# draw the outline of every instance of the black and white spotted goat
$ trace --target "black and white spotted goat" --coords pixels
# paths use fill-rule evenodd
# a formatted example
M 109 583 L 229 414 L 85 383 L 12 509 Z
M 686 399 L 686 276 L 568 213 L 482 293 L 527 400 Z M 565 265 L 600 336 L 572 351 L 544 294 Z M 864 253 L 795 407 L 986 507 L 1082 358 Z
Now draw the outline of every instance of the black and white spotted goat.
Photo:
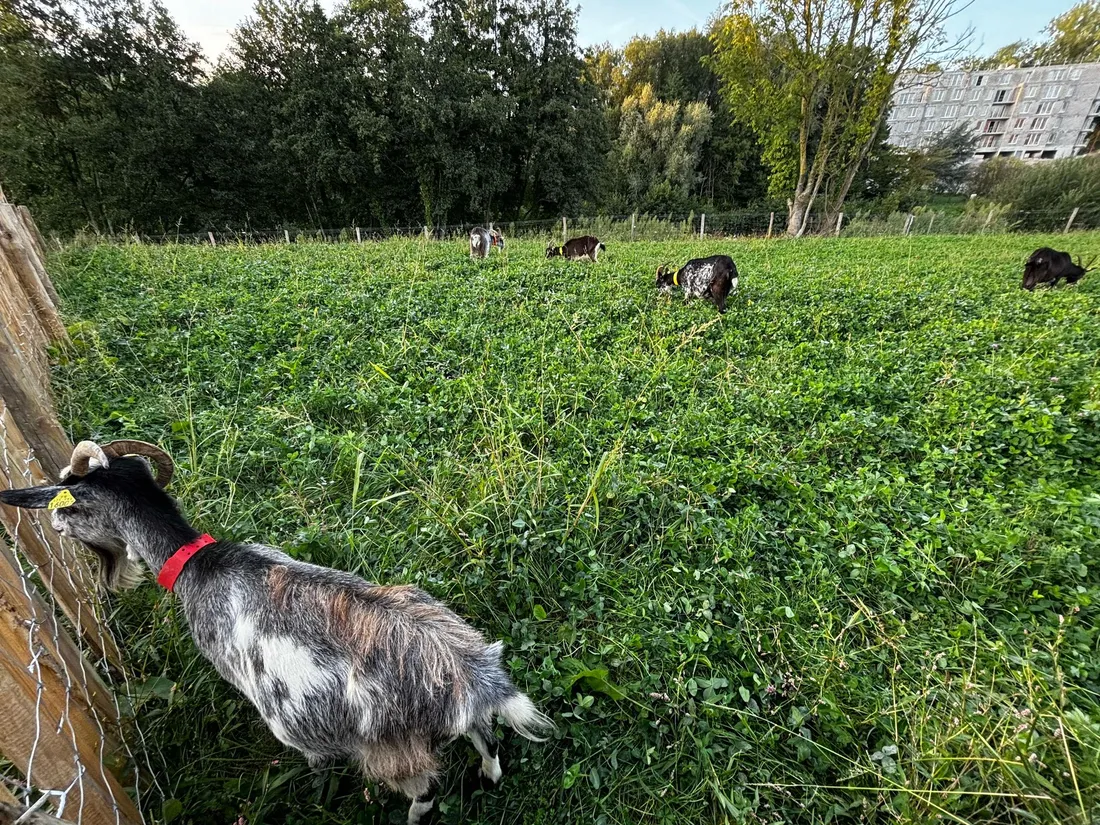
M 494 229 L 487 229 L 480 227 L 475 227 L 470 234 L 470 254 L 472 259 L 483 259 L 487 257 L 491 249 L 495 246 L 503 250 L 505 246 L 503 237 L 500 232 Z
M 724 254 L 709 257 L 690 260 L 678 270 L 674 270 L 667 265 L 660 265 L 656 272 L 656 286 L 660 292 L 667 294 L 676 286 L 683 288 L 685 298 L 705 298 L 712 301 L 720 312 L 725 312 L 728 295 L 738 287 L 738 271 L 732 259 Z
M 223 676 L 250 698 L 278 740 L 303 752 L 312 766 L 336 760 L 357 760 L 366 774 L 411 798 L 407 822 L 416 823 L 433 806 L 437 785 L 437 748 L 461 735 L 468 738 L 481 756 L 481 772 L 495 783 L 501 776 L 493 724 L 497 715 L 523 736 L 534 740 L 554 726 L 513 684 L 501 664 L 501 643 L 492 643 L 439 602 L 412 586 L 377 586 L 351 574 L 297 561 L 273 547 L 215 540 L 194 530 L 164 488 L 174 471 L 170 457 L 153 444 L 119 440 L 101 446 L 89 441 L 78 443 L 58 485 L 0 491 L 0 502 L 20 508 L 51 508 L 53 525 L 61 534 L 84 543 L 100 558 L 103 582 L 112 589 L 134 584 L 141 579 L 139 561 L 159 572 L 158 582 L 178 594 L 197 646 Z M 156 466 L 156 480 L 141 457 Z

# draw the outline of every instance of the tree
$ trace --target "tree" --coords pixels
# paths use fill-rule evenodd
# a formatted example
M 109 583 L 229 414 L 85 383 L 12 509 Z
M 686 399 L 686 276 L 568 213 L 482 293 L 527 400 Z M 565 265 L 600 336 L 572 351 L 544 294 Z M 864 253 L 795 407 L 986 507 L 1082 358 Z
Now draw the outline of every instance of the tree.
M 194 158 L 199 155 L 191 125 L 201 58 L 157 1 L 145 5 L 137 0 L 85 0 L 63 4 L 49 0 L 18 0 L 6 7 L 0 41 L 0 135 L 0 173 L 15 193 L 42 207 L 46 223 L 68 227 L 87 225 L 110 230 L 132 222 L 167 225 L 193 208 Z
M 741 205 L 763 195 L 763 168 L 755 136 L 745 124 L 737 121 L 719 91 L 719 81 L 708 61 L 714 46 L 706 34 L 693 29 L 682 33 L 659 32 L 651 37 L 635 37 L 620 51 L 604 45 L 586 54 L 586 74 L 603 90 L 608 107 L 608 120 L 617 135 L 622 130 L 620 121 L 625 99 L 640 96 L 647 85 L 657 100 L 667 103 L 684 104 L 694 102 L 704 103 L 711 112 L 711 126 L 707 137 L 700 149 L 697 168 L 693 170 L 695 182 L 687 199 L 675 198 L 678 209 L 693 204 Z M 616 181 L 617 207 L 632 209 L 639 206 L 621 176 Z M 616 154 L 611 164 L 622 171 L 621 157 Z M 625 145 L 621 140 L 616 143 L 617 152 Z
M 923 168 L 928 172 L 930 177 L 929 188 L 938 193 L 960 193 L 970 176 L 970 162 L 973 157 L 977 141 L 977 135 L 968 124 L 962 124 L 941 132 L 933 137 L 920 154 Z
M 1100 60 L 1100 0 L 1084 0 L 1050 22 L 1045 30 L 1049 39 L 1035 48 L 1034 55 L 1035 62 L 1048 65 L 1070 63 L 1093 62 Z
M 659 101 L 651 86 L 645 85 L 634 95 L 628 96 L 623 103 L 618 144 L 620 170 L 630 202 L 646 210 L 668 210 L 684 208 L 697 181 L 696 172 L 702 148 L 710 132 L 712 114 L 705 104 L 699 102 L 685 103 Z
M 895 82 L 908 67 L 930 60 L 944 49 L 943 25 L 955 10 L 957 0 L 885 0 L 873 3 L 832 0 L 737 0 L 716 28 L 714 65 L 731 108 L 754 128 L 764 146 L 764 156 L 772 171 L 772 194 L 789 193 L 788 234 L 801 235 L 806 229 L 814 201 L 828 175 L 838 180 L 826 220 L 840 210 L 857 172 L 879 136 Z

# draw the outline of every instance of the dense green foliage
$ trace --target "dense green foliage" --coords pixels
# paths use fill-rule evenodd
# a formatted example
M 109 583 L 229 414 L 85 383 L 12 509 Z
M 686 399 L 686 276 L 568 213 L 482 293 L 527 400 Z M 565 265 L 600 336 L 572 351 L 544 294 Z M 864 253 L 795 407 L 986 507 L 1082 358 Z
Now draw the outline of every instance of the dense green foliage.
M 1021 40 L 999 48 L 990 57 L 968 61 L 973 68 L 1024 67 L 1036 65 L 1051 65 L 1093 62 L 1100 60 L 1100 3 L 1096 0 L 1082 0 L 1067 11 L 1053 18 L 1044 30 L 1045 38 L 1037 42 Z
M 519 242 L 485 262 L 471 263 L 458 242 L 247 248 L 97 247 L 60 252 L 52 262 L 75 343 L 54 374 L 60 409 L 75 438 L 139 437 L 162 442 L 179 461 L 174 491 L 198 527 L 220 536 L 276 542 L 298 557 L 353 570 L 378 581 L 418 583 L 506 644 L 513 676 L 560 725 L 556 738 L 540 746 L 505 736 L 501 787 L 478 790 L 472 750 L 450 747 L 443 823 L 1086 822 L 1100 800 L 1098 622 L 1100 526 L 1100 281 L 1029 293 L 1018 288 L 1023 258 L 1058 236 L 614 244 L 595 266 L 543 260 L 541 243 Z M 317 777 L 267 733 L 248 704 L 197 657 L 173 598 L 149 584 L 117 600 L 120 637 L 130 654 L 143 736 L 174 822 L 383 823 L 404 815 L 402 804 L 374 787 L 367 802 L 352 770 Z M 743 284 L 724 317 L 705 304 L 659 298 L 652 285 L 654 263 L 717 251 L 735 256 Z M 1100 235 L 1075 235 L 1075 252 L 1100 252 Z M 147 788 L 146 802 L 157 817 L 163 799 Z
M 1074 223 L 1079 227 L 1100 227 L 1100 155 L 1081 158 L 1067 158 L 1039 164 L 1029 164 L 1013 159 L 998 159 L 982 163 L 977 170 L 972 183 L 973 191 L 993 202 L 1005 205 L 1012 223 L 1018 228 L 1033 230 L 1053 230 L 1062 226 L 1075 208 L 1080 209 Z
M 208 64 L 157 0 L 8 0 L 0 5 L 0 183 L 11 199 L 29 205 L 47 230 L 107 233 L 430 225 L 531 220 L 567 215 L 725 211 L 751 206 L 782 211 L 793 200 L 788 226 L 832 225 L 840 211 L 910 209 L 936 192 L 960 190 L 970 137 L 950 134 L 918 154 L 889 146 L 883 121 L 897 73 L 924 60 L 951 55 L 938 30 L 958 0 L 901 0 L 867 5 L 838 0 L 765 0 L 722 7 L 706 29 L 635 37 L 620 49 L 606 44 L 581 53 L 576 42 L 576 8 L 567 0 L 430 0 L 342 0 L 328 10 L 313 0 L 258 0 L 217 65 Z M 1096 3 L 1090 0 L 1051 22 L 1041 61 L 1085 59 L 1097 49 Z M 1014 62 L 1015 45 L 991 60 Z
M 563 0 L 471 3 L 435 0 L 413 10 L 399 0 L 353 0 L 329 14 L 312 0 L 258 0 L 252 14 L 234 33 L 228 57 L 207 77 L 198 68 L 199 55 L 155 0 L 13 0 L 0 23 L 0 177 L 12 198 L 30 204 L 48 227 L 118 231 L 133 226 L 150 231 L 223 225 L 387 225 L 576 212 L 585 200 L 596 196 L 607 149 L 603 110 L 596 89 L 586 82 L 575 39 L 575 11 Z

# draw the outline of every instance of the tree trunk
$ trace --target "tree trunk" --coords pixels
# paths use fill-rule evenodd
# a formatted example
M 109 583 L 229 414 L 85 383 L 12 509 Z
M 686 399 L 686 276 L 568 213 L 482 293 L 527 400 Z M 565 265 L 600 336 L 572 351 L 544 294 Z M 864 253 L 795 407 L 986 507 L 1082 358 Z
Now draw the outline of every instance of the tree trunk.
M 855 176 L 877 138 L 882 123 L 881 116 L 878 124 L 862 147 L 855 161 L 851 163 L 845 173 L 831 208 L 826 211 L 826 216 L 822 226 L 826 228 L 835 224 L 838 215 L 842 212 L 845 201 Z

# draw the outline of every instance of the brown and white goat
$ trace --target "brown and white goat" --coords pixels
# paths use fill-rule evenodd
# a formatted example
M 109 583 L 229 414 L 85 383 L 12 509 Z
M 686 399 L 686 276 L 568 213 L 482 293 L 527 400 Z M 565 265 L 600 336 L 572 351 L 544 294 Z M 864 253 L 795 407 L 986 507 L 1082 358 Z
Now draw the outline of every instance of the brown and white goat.
M 563 257 L 571 261 L 580 260 L 587 257 L 594 262 L 597 261 L 599 252 L 606 250 L 606 246 L 593 236 L 583 236 L 571 239 L 562 245 L 549 244 L 546 250 L 546 258 Z

